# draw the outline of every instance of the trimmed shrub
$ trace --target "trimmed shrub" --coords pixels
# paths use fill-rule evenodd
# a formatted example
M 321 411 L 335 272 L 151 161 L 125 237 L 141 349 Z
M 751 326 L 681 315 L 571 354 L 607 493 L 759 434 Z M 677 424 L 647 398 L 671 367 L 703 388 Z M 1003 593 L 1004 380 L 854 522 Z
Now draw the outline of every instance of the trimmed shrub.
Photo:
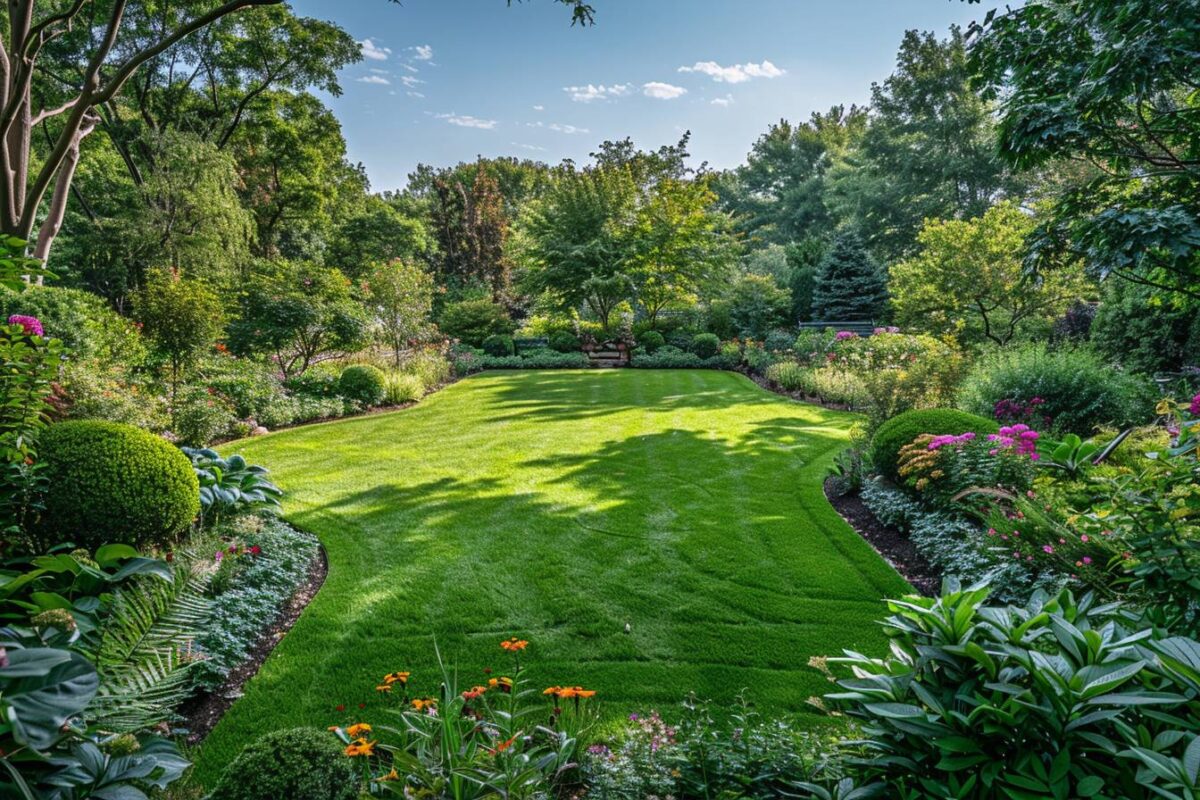
M 463 301 L 446 305 L 437 321 L 438 327 L 444 335 L 475 347 L 481 346 L 482 342 L 491 335 L 509 335 L 517 329 L 504 306 L 494 303 L 488 298 Z
M 897 461 L 900 448 L 908 444 L 921 434 L 954 435 L 970 432 L 991 434 L 998 431 L 999 426 L 991 419 L 954 409 L 924 409 L 904 412 L 883 423 L 876 431 L 871 442 L 871 458 L 877 470 L 890 479 L 897 479 Z
M 648 354 L 652 354 L 657 350 L 665 345 L 666 341 L 663 335 L 657 331 L 653 330 L 647 330 L 640 335 L 637 340 L 637 344 Z
M 515 347 L 512 337 L 505 335 L 496 334 L 487 337 L 483 342 L 482 349 L 489 355 L 495 357 L 505 357 L 515 355 Z
M 338 393 L 343 397 L 368 407 L 379 406 L 386 397 L 387 389 L 386 375 L 378 368 L 371 365 L 352 365 L 343 370 L 338 381 Z
M 764 339 L 763 346 L 768 352 L 784 352 L 792 349 L 795 342 L 795 334 L 789 331 L 776 329 L 769 332 Z
M 332 734 L 313 728 L 295 728 L 267 734 L 252 742 L 226 768 L 208 800 L 261 800 L 265 798 L 287 798 L 291 800 L 354 800 L 358 795 L 358 780 L 352 759 L 346 759 Z
M 1151 422 L 1156 392 L 1148 380 L 1116 369 L 1093 351 L 1087 348 L 1052 350 L 1038 344 L 988 353 L 973 366 L 960 390 L 958 406 L 966 411 L 992 417 L 1001 401 L 1028 405 L 1037 397 L 1038 413 L 1046 417 L 1053 432 L 1090 436 L 1101 425 L 1123 427 Z
M 720 351 L 720 341 L 715 334 L 707 333 L 700 333 L 693 337 L 691 344 L 691 352 L 702 359 L 707 359 L 717 355 Z
M 168 544 L 187 528 L 200 511 L 198 479 L 187 456 L 166 441 L 140 429 L 123 424 L 81 419 L 52 425 L 39 438 L 39 454 L 48 486 L 44 511 L 38 525 L 38 535 L 49 542 L 72 542 L 90 550 L 107 543 L 122 543 L 140 547 Z
M 402 373 L 391 373 L 386 376 L 386 389 L 385 402 L 390 405 L 398 405 L 406 403 L 419 401 L 425 394 L 425 386 L 419 376 Z
M 581 343 L 578 337 L 569 332 L 564 331 L 560 331 L 552 334 L 549 338 L 549 348 L 560 353 L 575 353 L 581 351 Z

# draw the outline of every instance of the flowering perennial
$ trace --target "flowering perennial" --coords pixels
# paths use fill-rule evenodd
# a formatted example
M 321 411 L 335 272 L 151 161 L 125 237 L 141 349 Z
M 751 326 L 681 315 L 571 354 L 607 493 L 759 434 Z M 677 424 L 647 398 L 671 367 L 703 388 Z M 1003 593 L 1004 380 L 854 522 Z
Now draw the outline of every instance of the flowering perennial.
M 24 315 L 11 315 L 8 319 L 8 325 L 20 325 L 24 330 L 27 335 L 43 336 L 44 332 L 43 327 L 39 319 L 35 317 Z

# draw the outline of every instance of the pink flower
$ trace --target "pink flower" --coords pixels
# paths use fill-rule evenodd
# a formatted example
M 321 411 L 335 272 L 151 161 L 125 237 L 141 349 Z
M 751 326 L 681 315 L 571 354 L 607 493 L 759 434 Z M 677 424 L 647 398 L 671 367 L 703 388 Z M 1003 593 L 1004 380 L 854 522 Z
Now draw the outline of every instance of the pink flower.
M 1087 542 L 1089 541 L 1089 537 L 1086 533 L 1080 536 L 1082 542 Z
M 223 559 L 224 555 L 224 551 L 216 551 L 214 555 L 214 560 L 219 562 Z
M 850 339 L 858 338 L 858 334 L 851 331 L 838 331 L 835 335 L 835 341 L 842 341 Z
M 1189 408 L 1189 413 L 1193 416 L 1200 416 L 1200 392 L 1191 399 L 1191 402 Z
M 1048 545 L 1044 545 L 1042 549 L 1045 553 L 1049 554 L 1053 554 L 1054 550 L 1052 546 Z
M 39 319 L 34 316 L 18 315 L 11 315 L 8 319 L 8 325 L 20 325 L 23 329 L 25 334 L 29 335 L 40 336 L 44 335 L 43 327 Z
M 1091 557 L 1085 556 L 1082 560 L 1085 565 L 1089 565 L 1093 562 L 1092 561 Z

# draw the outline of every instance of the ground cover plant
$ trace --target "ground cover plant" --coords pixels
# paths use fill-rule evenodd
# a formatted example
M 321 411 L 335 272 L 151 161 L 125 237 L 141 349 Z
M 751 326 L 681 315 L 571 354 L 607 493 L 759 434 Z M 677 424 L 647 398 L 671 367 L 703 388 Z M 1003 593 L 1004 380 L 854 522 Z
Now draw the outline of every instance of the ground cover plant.
M 462 676 L 504 666 L 489 654 L 500 631 L 537 643 L 538 657 L 528 665 L 531 683 L 588 685 L 612 713 L 672 706 L 689 692 L 731 700 L 742 690 L 780 709 L 801 710 L 807 698 L 826 689 L 822 678 L 805 667 L 806 658 L 850 648 L 880 649 L 884 639 L 874 626 L 880 597 L 906 593 L 907 585 L 825 504 L 821 486 L 826 467 L 845 444 L 854 416 L 788 401 L 760 390 L 743 377 L 722 371 L 632 371 L 491 373 L 461 381 L 406 411 L 299 429 L 240 443 L 236 449 L 252 462 L 271 464 L 290 521 L 322 537 L 331 567 L 326 584 L 201 750 L 199 777 L 206 782 L 263 730 L 343 723 L 346 709 L 379 706 L 378 676 L 401 670 L 427 681 L 439 673 L 433 643 Z

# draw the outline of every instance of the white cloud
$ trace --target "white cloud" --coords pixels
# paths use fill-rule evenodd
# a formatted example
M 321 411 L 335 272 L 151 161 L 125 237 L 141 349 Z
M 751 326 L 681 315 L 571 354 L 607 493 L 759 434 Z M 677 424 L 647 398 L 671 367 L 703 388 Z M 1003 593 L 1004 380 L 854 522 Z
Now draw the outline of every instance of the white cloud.
M 451 113 L 449 114 L 437 114 L 436 117 L 456 126 L 486 130 L 493 130 L 498 124 L 496 120 L 481 119 L 470 115 L 459 115 Z
M 551 123 L 546 123 L 539 121 L 534 123 L 526 123 L 528 127 L 548 129 L 552 131 L 571 135 L 576 134 L 586 134 L 591 133 L 589 129 L 567 124 Z
M 432 47 L 428 45 L 421 45 L 410 48 L 415 54 L 414 59 L 421 61 L 428 61 L 432 60 L 434 56 Z
M 403 68 L 413 73 L 418 73 L 420 69 L 410 64 L 400 64 Z
M 386 78 L 379 75 L 368 75 L 356 79 L 358 82 L 375 85 L 390 85 L 390 81 Z
M 714 81 L 734 84 L 746 82 L 754 78 L 764 78 L 771 79 L 783 76 L 787 72 L 769 61 L 765 60 L 760 64 L 751 63 L 723 66 L 714 61 L 698 62 L 691 67 L 681 67 L 677 70 L 681 73 L 700 73 L 712 77 Z
M 610 86 L 589 84 L 585 86 L 564 87 L 564 91 L 569 93 L 573 101 L 588 103 L 598 100 L 604 100 L 627 95 L 631 88 L 629 84 L 615 84 Z
M 711 101 L 711 105 L 727 107 L 735 103 L 732 94 L 728 94 L 723 97 L 716 98 Z
M 544 111 L 545 106 L 538 104 L 540 105 L 535 105 L 533 106 L 533 110 L 540 112 Z
M 512 145 L 528 151 L 541 152 L 545 152 L 546 148 L 530 144 L 511 142 Z
M 362 54 L 367 60 L 382 61 L 387 61 L 392 52 L 391 49 L 377 46 L 369 37 L 359 42 Z
M 407 91 L 407 96 L 418 99 L 423 99 L 427 96 L 422 93 L 415 91 Z
M 676 99 L 687 93 L 687 89 L 669 84 L 660 82 L 650 82 L 643 85 L 643 92 L 645 96 L 657 99 L 668 100 Z
M 402 84 L 410 89 L 416 87 L 417 85 L 425 83 L 425 82 L 412 76 L 401 76 L 399 79 Z

